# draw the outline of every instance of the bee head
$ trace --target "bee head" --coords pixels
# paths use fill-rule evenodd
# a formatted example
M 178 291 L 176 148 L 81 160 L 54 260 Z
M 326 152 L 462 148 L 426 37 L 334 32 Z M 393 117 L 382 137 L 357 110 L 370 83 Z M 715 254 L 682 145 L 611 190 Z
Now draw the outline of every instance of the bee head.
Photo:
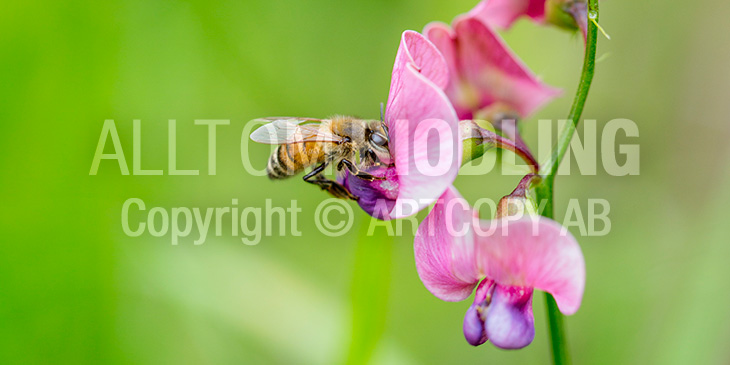
M 392 161 L 389 149 L 389 138 L 387 125 L 380 121 L 372 121 L 368 126 L 366 136 L 368 144 L 370 148 L 380 162 L 386 164 L 390 164 Z

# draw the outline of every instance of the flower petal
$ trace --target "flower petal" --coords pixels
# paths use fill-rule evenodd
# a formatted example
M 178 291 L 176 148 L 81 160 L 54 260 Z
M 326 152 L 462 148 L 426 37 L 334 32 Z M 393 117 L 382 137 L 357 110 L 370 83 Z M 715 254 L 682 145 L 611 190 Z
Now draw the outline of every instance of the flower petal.
M 449 98 L 457 114 L 459 120 L 473 119 L 473 111 L 481 108 L 478 93 L 468 80 L 463 79 L 458 52 L 458 44 L 455 33 L 448 25 L 438 22 L 431 22 L 424 29 L 424 33 L 434 45 L 442 54 L 447 63 L 450 75 L 448 84 L 444 90 L 446 94 Z
M 424 29 L 424 34 L 442 54 L 447 64 L 450 76 L 448 84 L 445 89 L 445 93 L 449 98 L 460 120 L 468 119 L 472 119 L 472 110 L 469 106 L 478 102 L 475 94 L 470 87 L 465 87 L 466 81 L 462 79 L 458 64 L 459 64 L 456 36 L 451 28 L 446 24 L 439 22 L 431 22 Z
M 433 83 L 440 88 L 444 88 L 448 82 L 449 75 L 445 60 L 438 50 L 422 35 L 417 32 L 408 30 L 402 33 L 401 40 L 396 56 L 392 74 L 390 94 L 391 96 L 398 91 L 397 89 L 401 83 L 399 79 L 405 70 L 407 65 L 413 65 L 417 71 Z M 388 105 L 391 106 L 390 99 Z
M 338 176 L 338 182 L 344 186 L 349 192 L 358 197 L 358 205 L 367 213 L 373 217 L 382 220 L 388 220 L 393 219 L 391 213 L 395 205 L 398 193 L 398 179 L 395 167 L 373 167 L 365 171 L 377 177 L 384 177 L 384 180 L 377 180 L 369 181 L 350 174 L 346 169 L 343 175 Z
M 585 263 L 580 247 L 575 239 L 568 231 L 555 221 L 542 217 L 533 217 L 516 220 L 482 221 L 477 231 L 477 254 L 479 267 L 486 276 L 494 280 L 500 285 L 536 288 L 550 293 L 554 296 L 561 312 L 567 315 L 575 313 L 580 306 L 585 284 Z
M 482 281 L 476 289 L 474 301 L 466 313 L 463 326 L 463 331 L 467 342 L 474 346 L 480 345 L 484 343 L 489 339 L 485 327 L 486 314 L 488 313 L 488 307 L 491 297 L 496 285 L 492 280 L 487 278 Z
M 545 14 L 545 6 L 546 0 L 483 0 L 474 8 L 468 14 L 477 18 L 486 24 L 503 29 L 509 28 L 519 17 L 524 15 L 529 17 L 538 22 L 542 22 Z
M 488 340 L 487 334 L 484 328 L 485 325 L 480 316 L 479 306 L 473 303 L 469 308 L 466 313 L 463 325 L 463 331 L 465 338 L 470 345 L 477 346 L 483 344 Z
M 470 80 L 472 86 L 476 88 L 479 107 L 483 108 L 497 102 L 503 102 L 513 107 L 522 118 L 526 117 L 562 93 L 561 90 L 549 86 L 542 82 L 529 69 L 507 46 L 500 37 L 481 22 L 474 18 L 464 17 L 456 20 L 454 29 L 458 42 L 458 58 L 463 79 Z
M 338 180 L 351 192 L 359 197 L 358 204 L 371 215 L 377 218 L 387 220 L 413 215 L 433 202 L 450 186 L 458 173 L 462 150 L 458 133 L 458 118 L 442 89 L 448 82 L 449 72 L 444 58 L 434 46 L 418 32 L 406 31 L 402 36 L 393 69 L 390 92 L 385 113 L 385 122 L 389 129 L 389 148 L 396 167 L 370 169 L 370 174 L 387 176 L 385 180 L 363 181 L 347 173 Z
M 443 57 L 449 71 L 449 81 L 452 76 L 457 74 L 456 65 L 456 47 L 454 39 L 455 35 L 452 30 L 448 25 L 441 22 L 430 22 L 424 29 L 424 36 L 433 44 Z
M 460 166 L 462 149 L 458 131 L 458 118 L 449 100 L 442 89 L 447 84 L 448 70 L 443 57 L 434 46 L 421 35 L 412 31 L 406 31 L 403 36 L 394 67 L 388 104 L 385 115 L 385 121 L 389 128 L 390 150 L 395 162 L 398 177 L 399 195 L 391 216 L 397 218 L 413 215 L 437 199 L 455 179 Z
M 474 259 L 475 255 L 474 238 L 472 228 L 472 211 L 468 204 L 452 186 L 438 200 L 433 209 L 420 225 L 416 234 L 414 244 L 414 251 L 417 271 L 422 281 L 428 290 L 440 299 L 447 301 L 460 301 L 468 297 L 480 279 L 478 270 Z
M 489 339 L 495 346 L 505 349 L 517 349 L 522 348 L 530 344 L 534 338 L 535 333 L 534 324 L 534 318 L 532 310 L 532 289 L 528 288 L 512 287 L 497 285 L 492 295 L 492 299 L 487 312 L 485 324 L 486 334 Z
M 402 120 L 397 122 L 391 132 L 393 139 L 391 146 L 391 152 L 395 158 L 395 164 L 398 175 L 399 187 L 398 200 L 393 210 L 393 216 L 397 218 L 408 216 L 416 213 L 436 200 L 453 182 L 457 175 L 460 164 L 462 148 L 458 130 L 458 124 L 450 123 L 442 119 L 425 119 L 416 124 L 406 120 Z

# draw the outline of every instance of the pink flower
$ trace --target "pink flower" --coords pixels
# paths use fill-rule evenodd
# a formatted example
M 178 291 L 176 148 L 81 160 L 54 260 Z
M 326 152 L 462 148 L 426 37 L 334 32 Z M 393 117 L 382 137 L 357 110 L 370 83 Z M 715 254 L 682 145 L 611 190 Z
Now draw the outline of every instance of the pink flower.
M 460 119 L 490 119 L 488 110 L 497 107 L 517 113 L 519 117 L 526 117 L 559 95 L 561 91 L 543 83 L 528 68 L 507 46 L 494 31 L 473 16 L 462 16 L 455 20 L 452 28 L 445 24 L 436 22 L 426 26 L 424 33 L 444 56 L 451 76 L 445 90 L 453 104 Z
M 443 91 L 448 82 L 448 67 L 442 55 L 425 37 L 415 31 L 405 31 L 402 36 L 393 69 L 390 91 L 384 119 L 389 135 L 389 147 L 394 165 L 380 166 L 367 171 L 377 176 L 384 177 L 383 180 L 366 181 L 346 173 L 340 180 L 351 193 L 359 198 L 358 203 L 366 212 L 377 218 L 387 220 L 413 215 L 436 200 L 454 182 L 460 166 L 462 149 L 458 129 L 458 118 L 448 98 Z
M 540 24 L 550 23 L 564 28 L 571 29 L 579 28 L 585 38 L 587 27 L 587 5 L 585 0 L 482 0 L 469 14 L 491 26 L 503 29 L 509 29 L 518 18 L 525 16 Z
M 534 337 L 534 318 L 532 312 L 532 295 L 534 288 L 553 294 L 561 312 L 568 315 L 577 312 L 581 302 L 585 283 L 585 268 L 582 253 L 576 240 L 557 222 L 538 216 L 523 218 L 510 217 L 489 221 L 479 220 L 478 216 L 454 188 L 449 188 L 437 202 L 434 208 L 419 227 L 414 244 L 417 271 L 426 288 L 437 297 L 446 301 L 460 301 L 466 299 L 476 287 L 474 302 L 466 312 L 463 329 L 467 341 L 475 347 L 489 340 L 497 347 L 508 349 L 522 348 L 531 343 Z

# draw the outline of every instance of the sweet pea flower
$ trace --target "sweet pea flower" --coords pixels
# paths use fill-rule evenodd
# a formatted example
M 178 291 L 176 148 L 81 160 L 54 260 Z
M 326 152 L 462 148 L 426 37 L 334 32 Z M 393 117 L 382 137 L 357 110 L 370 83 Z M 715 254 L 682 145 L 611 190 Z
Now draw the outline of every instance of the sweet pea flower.
M 585 39 L 587 28 L 587 4 L 585 0 L 482 0 L 469 14 L 491 26 L 503 29 L 509 29 L 518 18 L 524 16 L 528 17 L 538 24 L 552 24 L 569 30 L 580 29 Z
M 559 95 L 561 91 L 545 84 L 515 55 L 494 31 L 474 16 L 468 15 L 459 17 L 453 23 L 453 28 L 439 22 L 429 23 L 424 30 L 424 34 L 442 53 L 448 65 L 450 79 L 445 91 L 451 101 L 460 119 L 489 119 L 495 108 L 512 112 L 523 119 Z
M 506 217 L 490 221 L 479 220 L 477 211 L 473 210 L 454 188 L 449 188 L 437 202 L 433 209 L 419 227 L 414 244 L 417 271 L 426 288 L 437 297 L 446 301 L 459 301 L 467 299 L 476 287 L 474 302 L 467 310 L 462 330 L 469 344 L 476 346 L 490 341 L 499 348 L 514 349 L 525 347 L 531 343 L 535 335 L 532 307 L 532 296 L 534 288 L 553 294 L 561 313 L 568 315 L 576 313 L 581 303 L 585 282 L 585 267 L 581 250 L 575 239 L 558 222 L 538 216 L 520 217 Z
M 444 91 L 449 77 L 447 64 L 440 52 L 422 35 L 414 31 L 406 31 L 402 35 L 393 70 L 389 95 L 384 117 L 384 122 L 388 130 L 392 164 L 377 166 L 367 171 L 383 180 L 366 181 L 346 172 L 338 179 L 352 194 L 358 197 L 358 204 L 369 214 L 379 219 L 388 220 L 412 215 L 434 202 L 454 181 L 460 166 L 462 150 L 457 115 Z

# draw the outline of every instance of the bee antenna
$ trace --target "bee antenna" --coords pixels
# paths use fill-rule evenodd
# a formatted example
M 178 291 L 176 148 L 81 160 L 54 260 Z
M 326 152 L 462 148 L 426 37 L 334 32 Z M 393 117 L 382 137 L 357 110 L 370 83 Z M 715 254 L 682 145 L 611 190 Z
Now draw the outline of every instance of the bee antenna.
M 390 139 L 389 138 L 389 131 L 388 127 L 384 121 L 384 104 L 382 101 L 380 104 L 381 124 L 382 127 L 386 135 L 386 138 Z

